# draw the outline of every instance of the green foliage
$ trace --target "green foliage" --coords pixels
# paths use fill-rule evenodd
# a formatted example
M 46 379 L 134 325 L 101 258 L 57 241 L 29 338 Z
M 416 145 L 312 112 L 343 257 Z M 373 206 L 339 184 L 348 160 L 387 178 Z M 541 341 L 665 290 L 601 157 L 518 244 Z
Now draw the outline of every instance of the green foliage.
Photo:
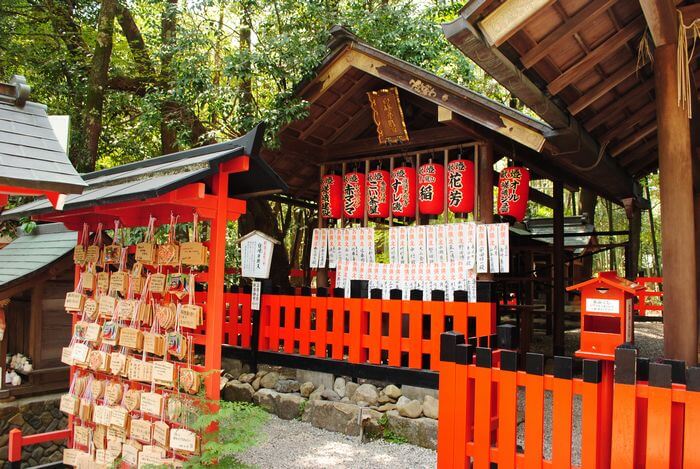
M 219 468 L 246 467 L 236 459 L 237 455 L 257 442 L 260 435 L 260 429 L 268 416 L 266 412 L 250 403 L 218 401 L 219 410 L 212 414 L 205 413 L 199 416 L 193 428 L 199 431 L 204 435 L 201 455 L 191 458 L 184 467 L 206 467 Z M 211 432 L 206 429 L 213 423 L 218 424 L 218 430 Z

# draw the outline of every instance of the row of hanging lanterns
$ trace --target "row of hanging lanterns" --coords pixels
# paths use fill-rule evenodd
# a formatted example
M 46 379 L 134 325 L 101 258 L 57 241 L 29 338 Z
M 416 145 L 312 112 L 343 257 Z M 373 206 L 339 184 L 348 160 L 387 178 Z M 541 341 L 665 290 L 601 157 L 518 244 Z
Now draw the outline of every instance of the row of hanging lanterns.
M 366 211 L 369 219 L 396 217 L 415 218 L 417 206 L 419 214 L 438 215 L 443 212 L 445 200 L 445 170 L 444 165 L 430 161 L 418 167 L 417 176 L 415 167 L 405 164 L 394 168 L 392 172 L 378 168 L 365 174 L 358 171 L 347 172 L 343 177 L 333 173 L 324 175 L 321 182 L 320 209 L 322 218 L 327 219 L 349 219 L 363 219 Z M 499 179 L 498 204 L 498 214 L 505 218 L 520 221 L 524 218 L 528 201 L 529 171 L 523 167 L 508 167 L 501 171 Z M 474 211 L 474 162 L 464 159 L 450 161 L 447 170 L 447 204 L 450 212 L 462 214 Z

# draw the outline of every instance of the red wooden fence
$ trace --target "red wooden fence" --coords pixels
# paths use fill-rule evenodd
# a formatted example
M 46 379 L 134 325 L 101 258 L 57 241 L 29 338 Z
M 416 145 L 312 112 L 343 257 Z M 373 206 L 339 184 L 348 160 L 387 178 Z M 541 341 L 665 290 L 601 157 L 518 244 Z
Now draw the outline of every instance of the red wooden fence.
M 540 354 L 528 354 L 526 371 L 517 371 L 517 352 L 464 345 L 464 336 L 450 331 L 441 336 L 440 409 L 438 433 L 438 467 L 488 469 L 493 462 L 500 468 L 682 468 L 700 468 L 700 448 L 697 438 L 700 433 L 700 368 L 688 368 L 687 385 L 671 382 L 685 380 L 686 371 L 682 362 L 646 364 L 647 371 L 633 349 L 619 349 L 615 365 L 615 383 L 605 381 L 607 363 L 594 360 L 583 360 L 583 379 L 573 378 L 573 359 L 565 357 L 554 357 L 554 375 L 544 374 L 544 360 Z M 574 439 L 574 403 L 580 399 L 580 441 Z M 518 445 L 518 397 L 523 408 L 524 431 Z M 573 448 L 580 448 L 580 461 L 571 460 Z M 546 437 L 551 451 L 546 455 L 542 449 Z M 545 419 L 551 426 L 551 438 L 545 430 Z M 611 397 L 612 409 L 606 407 L 606 397 Z M 492 359 L 500 354 L 500 366 Z M 517 391 L 524 390 L 524 399 Z
M 634 306 L 640 316 L 647 316 L 647 311 L 657 311 L 663 313 L 663 291 L 661 290 L 663 281 L 662 277 L 637 277 L 636 282 L 647 287 L 647 290 L 641 292 L 637 295 L 638 299 L 638 303 Z M 658 304 L 650 303 L 646 300 L 649 298 L 658 298 L 659 300 Z

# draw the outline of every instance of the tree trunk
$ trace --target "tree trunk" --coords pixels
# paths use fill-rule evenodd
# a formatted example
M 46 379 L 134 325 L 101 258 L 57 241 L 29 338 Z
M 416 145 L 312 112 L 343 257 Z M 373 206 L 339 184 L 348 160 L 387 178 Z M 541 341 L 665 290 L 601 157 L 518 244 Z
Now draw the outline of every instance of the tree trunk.
M 587 222 L 595 227 L 595 213 L 597 202 L 597 195 L 592 191 L 582 188 L 579 203 L 580 201 L 580 213 L 585 214 L 587 218 Z M 591 277 L 593 268 L 593 256 L 587 256 L 582 259 L 583 267 L 583 275 L 587 277 Z
M 613 215 L 612 202 L 607 201 L 606 205 L 608 220 L 608 228 L 610 232 L 614 231 L 614 222 Z M 612 272 L 617 270 L 616 254 L 614 249 L 610 249 L 609 251 L 610 261 L 609 268 Z M 613 243 L 615 242 L 615 238 L 609 235 L 610 242 Z
M 161 19 L 161 39 L 164 50 L 161 66 L 161 81 L 167 90 L 171 87 L 172 79 L 172 73 L 171 66 L 175 42 L 177 23 L 177 0 L 167 0 Z M 175 126 L 176 117 L 178 105 L 170 100 L 165 100 L 161 106 L 161 146 L 162 154 L 166 154 L 173 153 L 178 151 L 177 138 L 177 132 Z
M 97 39 L 88 78 L 88 85 L 85 109 L 85 121 L 87 152 L 88 159 L 87 170 L 91 171 L 95 169 L 99 142 L 102 129 L 102 115 L 105 91 L 106 87 L 113 41 L 113 28 L 116 9 L 116 0 L 102 0 L 98 21 L 98 28 Z

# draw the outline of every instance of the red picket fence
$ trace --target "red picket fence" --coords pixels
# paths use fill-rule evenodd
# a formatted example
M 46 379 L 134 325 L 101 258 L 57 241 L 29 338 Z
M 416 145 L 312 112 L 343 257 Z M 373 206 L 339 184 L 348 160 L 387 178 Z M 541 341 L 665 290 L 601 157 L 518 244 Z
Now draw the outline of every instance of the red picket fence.
M 470 324 L 476 335 L 489 335 L 495 333 L 496 315 L 496 304 L 392 299 L 388 300 L 376 299 L 291 295 L 262 295 L 259 350 L 289 353 L 348 361 L 354 363 L 386 364 L 390 366 L 439 370 L 440 333 L 455 328 L 466 330 Z
M 353 363 L 385 364 L 396 367 L 402 366 L 419 369 L 439 370 L 440 334 L 451 329 L 468 330 L 475 335 L 484 336 L 494 334 L 496 325 L 496 304 L 390 299 L 392 300 L 313 296 L 298 289 L 292 294 L 263 294 L 261 298 L 259 350 L 343 360 Z M 225 293 L 226 312 L 223 327 L 223 344 L 246 348 L 251 347 L 252 317 L 250 293 Z M 195 344 L 203 339 L 205 332 L 202 326 L 196 332 Z
M 637 277 L 636 283 L 646 286 L 648 289 L 637 294 L 638 302 L 635 306 L 635 308 L 640 316 L 647 316 L 647 311 L 657 311 L 663 313 L 663 291 L 661 290 L 663 281 L 662 277 Z M 646 300 L 650 298 L 652 299 L 657 298 L 659 299 L 658 304 L 650 303 Z
M 686 370 L 682 363 L 650 363 L 637 359 L 635 349 L 619 349 L 614 367 L 615 382 L 613 383 L 613 363 L 594 360 L 583 360 L 583 379 L 573 378 L 573 359 L 566 357 L 555 357 L 553 375 L 544 374 L 543 355 L 528 353 L 526 371 L 517 371 L 517 352 L 464 345 L 464 335 L 450 332 L 441 335 L 440 408 L 438 435 L 438 467 L 486 469 L 497 463 L 499 469 L 512 468 L 685 468 L 700 468 L 700 447 L 697 443 L 700 427 L 700 368 L 688 368 L 688 384 L 672 384 L 672 373 L 678 382 L 684 379 Z M 571 460 L 573 448 L 580 448 L 580 461 Z M 580 425 L 575 420 L 574 405 L 580 405 Z M 520 419 L 524 420 L 524 430 L 518 438 Z M 545 439 L 551 451 L 544 453 Z M 519 416 L 518 407 L 524 409 Z M 551 432 L 545 430 L 550 424 Z

